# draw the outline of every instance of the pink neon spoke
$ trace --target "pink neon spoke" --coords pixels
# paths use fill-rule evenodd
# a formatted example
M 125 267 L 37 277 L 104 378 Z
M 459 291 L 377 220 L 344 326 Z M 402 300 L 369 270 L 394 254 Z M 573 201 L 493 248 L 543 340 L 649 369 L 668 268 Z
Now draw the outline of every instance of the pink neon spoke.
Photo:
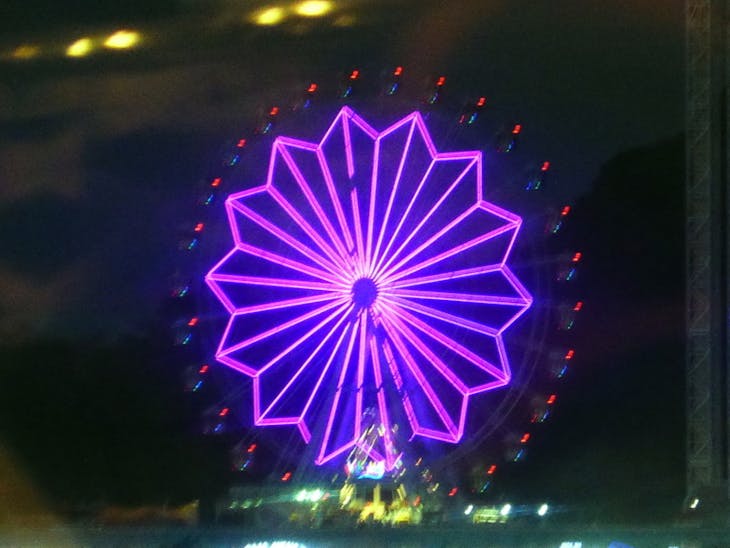
M 358 272 L 358 276 L 363 276 L 362 267 L 362 260 L 364 260 L 365 256 L 362 228 L 359 210 L 359 204 L 356 189 L 352 189 L 350 193 L 351 201 L 351 205 L 353 212 L 353 218 L 355 226 L 355 232 L 358 252 L 360 271 Z
M 327 311 L 341 304 L 343 299 L 331 301 L 316 309 L 296 317 L 284 323 L 265 331 L 227 348 L 223 345 L 232 326 L 232 322 L 238 317 L 235 314 L 231 316 L 231 320 L 226 330 L 220 346 L 217 355 L 227 355 L 247 347 L 253 344 L 266 339 L 300 323 Z
M 372 139 L 377 138 L 378 132 L 374 129 L 361 117 L 350 108 L 348 107 L 343 107 L 342 111 L 343 110 L 346 114 L 349 120 L 353 122 L 362 130 Z
M 394 354 L 387 339 L 383 344 L 383 351 L 392 376 L 399 391 L 402 391 L 404 385 L 397 366 Z M 416 433 L 420 427 L 414 410 L 407 393 L 404 393 L 402 401 L 412 432 Z
M 438 240 L 444 235 L 460 224 L 465 219 L 472 215 L 477 210 L 477 206 L 473 206 L 460 214 L 419 246 L 413 251 L 395 265 L 383 270 L 379 275 L 386 280 L 390 274 L 397 271 L 415 256 Z
M 520 282 L 511 270 L 507 266 L 503 266 L 502 271 L 504 275 L 508 280 L 514 289 L 526 300 L 528 304 L 532 304 L 532 297 L 528 291 Z
M 341 258 L 345 259 L 349 255 L 342 242 L 325 214 L 303 175 L 288 151 L 283 145 L 280 150 L 289 168 L 311 207 L 333 243 L 337 249 Z
M 422 116 L 420 112 L 415 112 L 414 120 L 417 126 L 427 148 L 432 158 L 438 155 L 434 144 L 426 127 Z
M 302 416 L 303 418 L 305 416 L 314 399 L 325 376 L 338 353 L 342 343 L 348 331 L 349 325 L 348 323 L 342 331 L 338 340 L 328 358 L 324 366 L 318 381 L 311 393 L 309 398 L 303 409 Z M 346 318 L 350 310 L 349 308 L 348 310 L 342 317 Z
M 404 266 L 405 263 L 427 247 L 425 243 L 407 257 L 396 267 L 391 268 L 389 271 L 383 274 L 390 283 L 412 274 L 458 254 L 468 249 L 492 239 L 510 231 L 515 231 L 509 245 L 508 243 L 508 253 L 511 247 L 517 232 L 517 226 L 506 224 L 485 234 L 463 243 L 403 270 L 397 271 L 398 267 Z M 427 244 L 430 245 L 443 235 L 439 233 L 428 240 Z M 451 230 L 457 223 L 453 223 L 447 227 L 443 231 Z
M 375 223 L 375 207 L 377 198 L 378 186 L 378 168 L 380 152 L 380 142 L 376 140 L 374 152 L 374 158 L 373 162 L 374 166 L 371 176 L 368 215 L 365 249 L 366 250 L 365 259 L 366 264 L 370 265 L 372 252 L 373 226 Z
M 466 394 L 468 389 L 465 383 L 454 373 L 448 367 L 444 362 L 423 343 L 421 339 L 414 334 L 405 324 L 397 318 L 388 318 L 392 323 L 399 328 L 401 335 L 407 340 L 425 357 L 429 360 L 437 371 L 455 388 L 460 391 L 462 395 Z
M 321 329 L 335 317 L 343 314 L 345 310 L 352 306 L 350 303 L 345 302 L 341 307 L 322 320 L 316 325 L 272 359 L 257 372 L 257 376 L 259 376 L 269 369 L 277 362 L 291 353 L 314 334 Z M 339 304 L 342 300 L 334 301 Z
M 405 240 L 401 244 L 395 252 L 390 254 L 390 257 L 383 266 L 378 268 L 376 275 L 377 276 L 391 264 L 399 255 L 425 224 L 429 221 L 436 211 L 452 192 L 461 182 L 472 167 L 477 164 L 476 159 L 469 163 L 462 172 L 426 214 L 415 228 L 411 232 Z
M 402 319 L 408 324 L 413 326 L 426 335 L 435 340 L 477 366 L 494 375 L 496 378 L 504 380 L 509 373 L 495 367 L 487 361 L 454 340 L 435 329 L 401 308 L 394 308 L 395 315 Z M 508 370 L 508 361 L 503 361 L 502 366 Z
M 437 274 L 416 278 L 412 278 L 402 279 L 388 283 L 388 288 L 394 288 L 410 287 L 430 283 L 446 281 L 500 271 L 502 267 L 498 264 L 489 264 L 481 266 L 465 269 L 444 272 Z
M 276 187 L 272 187 L 269 192 L 281 206 L 284 207 L 291 218 L 317 245 L 325 254 L 325 258 L 335 264 L 337 269 L 346 269 L 345 259 L 329 246 L 319 234 L 304 218 L 286 199 L 279 191 Z
M 256 224 L 282 241 L 298 251 L 307 258 L 333 273 L 339 271 L 338 267 L 306 246 L 266 219 L 262 216 L 240 202 L 236 202 L 233 206 L 237 209 L 245 216 Z M 269 190 L 275 198 L 274 188 Z
M 432 308 L 427 306 L 404 299 L 390 296 L 387 296 L 383 299 L 393 305 L 402 307 L 451 324 L 491 336 L 497 336 L 498 330 L 489 326 Z
M 366 354 L 367 347 L 366 343 L 367 331 L 367 318 L 366 314 L 362 313 L 360 315 L 358 359 L 358 363 L 356 385 L 356 403 L 355 426 L 353 441 L 357 440 L 361 434 L 362 426 L 363 398 L 363 387 L 365 370 Z
M 354 241 L 347 222 L 345 218 L 344 213 L 329 167 L 326 162 L 321 146 L 317 151 L 318 160 L 320 164 L 331 201 L 335 210 L 335 213 L 348 250 L 354 250 Z
M 346 351 L 341 372 L 326 428 L 318 459 L 318 463 L 323 463 L 346 450 L 354 444 L 354 441 L 346 444 L 338 450 L 325 456 L 328 445 L 337 409 L 342 392 L 344 381 L 351 361 L 350 359 L 357 333 L 358 335 L 357 322 L 353 327 Z
M 338 293 L 327 293 L 327 294 L 304 297 L 266 303 L 238 308 L 235 311 L 238 316 L 242 315 L 268 311 L 282 309 L 300 305 L 321 302 L 336 299 L 342 300 L 342 295 Z
M 206 279 L 221 282 L 234 283 L 248 285 L 256 285 L 272 287 L 282 287 L 313 290 L 330 292 L 338 290 L 337 286 L 330 284 L 285 278 L 262 277 L 215 273 L 211 273 L 206 276 Z
M 389 292 L 390 295 L 397 297 L 408 297 L 420 299 L 478 303 L 483 304 L 506 306 L 523 306 L 525 303 L 524 298 L 499 295 L 478 294 L 437 291 L 409 290 L 405 289 L 397 289 Z
M 375 339 L 371 337 L 370 342 L 370 351 L 372 358 L 373 370 L 376 386 L 379 413 L 382 421 L 385 434 L 385 451 L 386 469 L 390 470 L 394 465 L 393 444 L 392 444 L 390 423 L 383 385 L 382 372 L 378 350 Z
M 423 177 L 421 179 L 409 203 L 397 224 L 383 252 L 376 262 L 373 271 L 375 276 L 379 271 L 382 263 L 388 255 L 388 252 L 396 240 L 402 226 L 406 220 L 411 209 L 418 197 L 422 188 L 429 176 L 435 164 L 434 161 L 432 161 Z
M 236 249 L 254 256 L 258 258 L 261 258 L 278 265 L 282 265 L 288 267 L 294 267 L 302 272 L 314 277 L 326 280 L 337 286 L 348 287 L 343 281 L 331 273 L 326 272 L 289 258 L 277 254 L 264 249 L 253 246 L 244 242 L 237 242 Z
M 416 379 L 419 385 L 446 428 L 452 435 L 455 435 L 457 428 L 446 410 L 441 403 L 433 388 L 421 371 L 417 363 L 408 351 L 397 330 L 396 331 L 387 320 L 383 322 L 384 328 L 411 373 Z
M 384 216 L 381 222 L 381 228 L 371 262 L 377 264 L 379 261 L 379 252 L 387 225 L 389 221 L 391 209 L 397 192 L 407 156 L 409 152 L 414 131 L 416 125 L 414 121 L 410 128 L 400 161 Z M 382 137 L 377 141 L 376 148 L 376 154 L 378 153 L 382 142 Z M 372 230 L 375 220 L 371 217 L 369 226 L 369 230 Z M 375 177 L 378 172 L 378 166 L 376 161 L 373 171 Z M 370 201 L 374 204 L 374 199 Z
M 290 380 L 281 390 L 274 400 L 270 404 L 259 416 L 262 418 L 268 414 L 278 402 L 282 399 L 289 389 L 293 386 L 308 367 L 315 357 L 347 318 L 348 313 L 352 310 L 353 306 L 349 305 L 347 309 L 322 339 L 315 349 L 310 354 Z M 327 365 L 323 368 L 316 386 L 318 387 L 327 371 L 334 356 L 331 354 Z M 341 340 L 346 330 L 343 330 L 340 339 Z M 255 407 L 255 415 L 259 408 Z M 257 380 L 262 375 L 256 375 Z M 299 418 L 303 417 L 303 412 Z
M 289 137 L 281 136 L 276 138 L 276 142 L 282 144 L 289 148 L 296 148 L 307 151 L 316 152 L 318 146 L 316 143 L 312 143 L 305 141 Z
M 348 116 L 343 116 L 342 121 L 343 133 L 345 145 L 345 151 L 348 174 L 348 176 L 351 180 L 353 178 L 355 171 L 352 147 Z

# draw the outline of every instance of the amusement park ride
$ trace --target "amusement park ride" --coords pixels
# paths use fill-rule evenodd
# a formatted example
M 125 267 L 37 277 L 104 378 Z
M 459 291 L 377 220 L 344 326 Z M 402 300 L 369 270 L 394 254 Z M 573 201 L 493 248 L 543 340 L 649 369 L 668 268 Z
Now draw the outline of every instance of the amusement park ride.
M 183 235 L 178 248 L 198 266 L 193 276 L 178 278 L 172 297 L 195 301 L 196 312 L 176 323 L 175 344 L 189 352 L 186 387 L 207 405 L 205 432 L 234 439 L 233 467 L 243 475 L 269 477 L 286 486 L 322 485 L 324 494 L 336 490 L 340 508 L 359 509 L 361 519 L 416 521 L 428 498 L 456 496 L 460 484 L 474 492 L 488 492 L 499 467 L 524 460 L 530 441 L 556 405 L 557 389 L 575 354 L 567 342 L 584 303 L 571 294 L 582 253 L 561 248 L 558 239 L 572 206 L 555 202 L 550 161 L 535 162 L 517 150 L 524 131 L 510 110 L 491 106 L 485 97 L 449 97 L 444 75 L 419 86 L 407 81 L 403 66 L 368 79 L 359 68 L 344 74 L 332 91 L 315 83 L 304 85 L 286 107 L 272 106 L 263 111 L 250 134 L 233 140 L 216 172 L 204 182 L 191 232 Z M 470 454 L 478 465 L 466 478 L 457 465 Z

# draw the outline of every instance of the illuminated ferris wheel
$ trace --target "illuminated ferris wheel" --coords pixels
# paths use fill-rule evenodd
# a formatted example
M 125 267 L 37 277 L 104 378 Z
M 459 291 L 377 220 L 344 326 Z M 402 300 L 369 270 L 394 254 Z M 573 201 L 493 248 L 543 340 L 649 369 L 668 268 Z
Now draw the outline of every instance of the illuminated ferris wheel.
M 292 460 L 309 459 L 318 466 L 343 465 L 349 477 L 374 477 L 401 473 L 426 450 L 443 465 L 499 429 L 528 388 L 537 368 L 565 367 L 565 358 L 545 357 L 544 343 L 553 311 L 543 302 L 533 306 L 533 293 L 545 301 L 548 291 L 543 271 L 530 272 L 536 249 L 534 241 L 520 247 L 524 218 L 491 200 L 501 192 L 485 174 L 484 150 L 437 147 L 430 133 L 442 118 L 431 107 L 440 101 L 445 79 L 441 76 L 427 94 L 421 108 L 378 125 L 350 105 L 337 108 L 319 133 L 307 127 L 310 138 L 301 139 L 295 123 L 287 134 L 272 131 L 282 113 L 273 106 L 257 126 L 259 176 L 236 172 L 210 180 L 211 194 L 201 202 L 208 208 L 224 179 L 230 192 L 224 202 L 225 228 L 216 239 L 230 242 L 205 275 L 207 285 L 224 309 L 214 353 L 215 360 L 231 370 L 236 387 L 224 400 L 244 399 L 255 427 L 288 427 L 300 436 Z M 481 97 L 459 112 L 453 127 L 474 126 L 486 103 Z M 513 150 L 522 125 L 516 124 L 498 133 L 492 147 L 502 154 Z M 529 175 L 521 190 L 540 190 L 549 165 L 547 161 Z M 532 423 L 545 420 L 555 394 L 532 403 Z M 240 138 L 226 161 L 227 168 L 236 168 L 250 142 Z M 360 75 L 354 70 L 339 91 L 340 99 L 351 99 Z M 556 233 L 568 212 L 560 208 L 548 214 L 547 231 Z M 318 87 L 312 83 L 295 107 L 310 111 Z M 403 70 L 398 67 L 385 87 L 385 97 L 397 94 Z M 215 430 L 229 419 L 231 404 L 216 406 Z M 243 466 L 248 466 L 257 447 L 250 439 L 238 447 L 245 450 Z M 526 442 L 524 434 L 511 442 L 511 459 Z M 201 366 L 194 387 L 199 388 L 210 366 Z M 541 238 L 545 234 L 545 215 L 540 216 L 539 226 Z M 571 265 L 562 258 L 558 279 Z

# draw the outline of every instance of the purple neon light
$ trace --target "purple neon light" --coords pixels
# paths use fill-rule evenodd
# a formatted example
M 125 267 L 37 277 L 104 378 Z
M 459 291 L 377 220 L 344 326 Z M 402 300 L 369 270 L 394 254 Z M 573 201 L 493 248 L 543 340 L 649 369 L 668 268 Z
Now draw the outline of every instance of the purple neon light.
M 480 151 L 437 152 L 419 112 L 412 113 L 379 133 L 347 106 L 342 108 L 318 144 L 280 136 L 273 144 L 266 183 L 229 196 L 225 205 L 235 247 L 207 273 L 206 282 L 231 315 L 215 355 L 219 361 L 253 378 L 254 421 L 258 425 L 296 425 L 307 444 L 316 436 L 318 465 L 361 445 L 364 410 L 375 412 L 384 432 L 380 445 L 363 445 L 359 448 L 391 470 L 398 461 L 392 431 L 395 416 L 408 422 L 412 435 L 456 443 L 463 437 L 470 396 L 509 384 L 512 375 L 502 334 L 530 307 L 533 299 L 506 264 L 521 223 L 521 218 L 482 199 L 482 155 Z M 373 293 L 356 293 L 356 281 L 367 277 L 375 289 Z

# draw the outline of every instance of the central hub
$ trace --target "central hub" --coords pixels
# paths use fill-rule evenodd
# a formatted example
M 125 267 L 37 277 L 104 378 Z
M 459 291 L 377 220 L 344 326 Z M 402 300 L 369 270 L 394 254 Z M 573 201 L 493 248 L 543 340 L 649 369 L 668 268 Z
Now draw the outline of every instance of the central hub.
M 359 308 L 367 308 L 371 306 L 376 299 L 378 294 L 378 290 L 374 281 L 368 278 L 360 278 L 353 283 L 352 290 L 352 298 L 355 305 Z

